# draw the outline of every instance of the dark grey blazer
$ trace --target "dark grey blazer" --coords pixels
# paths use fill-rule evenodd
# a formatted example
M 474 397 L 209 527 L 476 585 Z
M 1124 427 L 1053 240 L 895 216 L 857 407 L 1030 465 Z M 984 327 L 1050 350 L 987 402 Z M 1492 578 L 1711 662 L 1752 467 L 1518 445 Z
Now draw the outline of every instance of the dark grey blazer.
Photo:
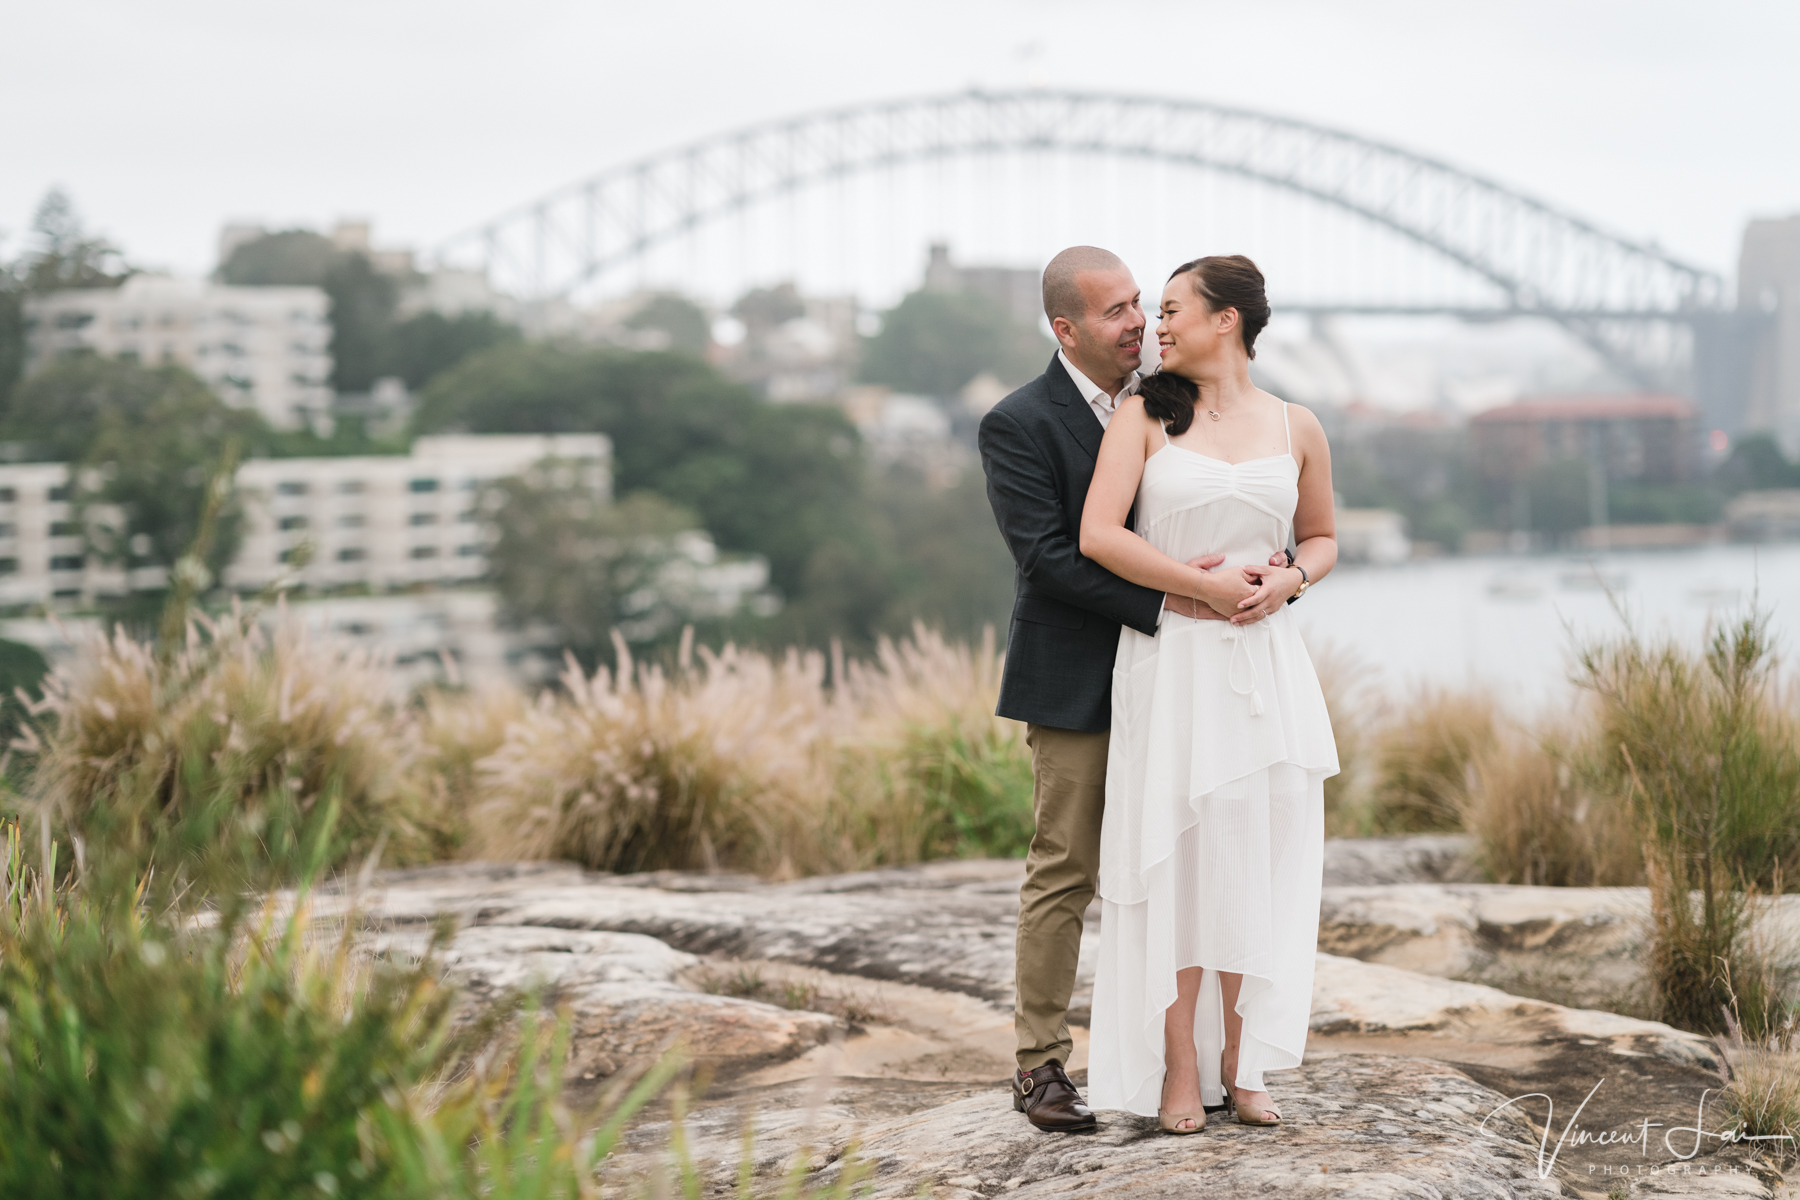
M 1104 429 L 1059 360 L 1053 357 L 1045 373 L 1001 401 L 981 419 L 978 438 L 990 504 L 1016 564 L 1015 598 L 997 714 L 1004 717 L 1070 730 L 1100 732 L 1110 728 L 1112 675 L 1121 623 L 1154 637 L 1164 594 L 1123 580 L 1080 554 L 1078 529 Z

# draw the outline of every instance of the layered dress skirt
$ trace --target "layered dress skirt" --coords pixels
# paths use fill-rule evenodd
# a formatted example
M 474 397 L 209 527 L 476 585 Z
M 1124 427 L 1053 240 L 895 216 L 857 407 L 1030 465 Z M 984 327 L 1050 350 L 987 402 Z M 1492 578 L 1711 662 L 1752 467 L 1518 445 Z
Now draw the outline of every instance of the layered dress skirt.
M 1223 1103 L 1220 1063 L 1224 1034 L 1218 971 L 1244 975 L 1236 1007 L 1244 1021 L 1235 1084 L 1245 1090 L 1264 1090 L 1264 1072 L 1300 1065 L 1309 1022 L 1321 889 L 1323 781 L 1339 769 L 1324 694 L 1287 606 L 1244 628 L 1166 613 L 1155 638 L 1124 628 L 1116 659 L 1099 884 L 1103 920 L 1090 1030 L 1089 1104 L 1151 1116 L 1158 1111 L 1164 1068 L 1164 1012 L 1177 997 L 1176 971 L 1206 967 L 1193 1032 L 1206 1105 Z M 1137 533 L 1181 562 L 1212 552 L 1227 556 L 1223 568 L 1262 563 L 1290 541 L 1299 469 L 1291 454 L 1231 464 L 1169 444 L 1147 461 L 1137 501 Z

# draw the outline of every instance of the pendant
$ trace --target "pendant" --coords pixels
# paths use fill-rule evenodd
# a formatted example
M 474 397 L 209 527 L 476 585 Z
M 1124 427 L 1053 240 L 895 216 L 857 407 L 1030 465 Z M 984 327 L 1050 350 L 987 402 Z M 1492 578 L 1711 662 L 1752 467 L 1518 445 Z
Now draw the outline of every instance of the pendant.
M 1216 421 L 1220 420 L 1221 416 L 1220 412 L 1213 410 L 1207 410 L 1207 414 L 1212 420 Z

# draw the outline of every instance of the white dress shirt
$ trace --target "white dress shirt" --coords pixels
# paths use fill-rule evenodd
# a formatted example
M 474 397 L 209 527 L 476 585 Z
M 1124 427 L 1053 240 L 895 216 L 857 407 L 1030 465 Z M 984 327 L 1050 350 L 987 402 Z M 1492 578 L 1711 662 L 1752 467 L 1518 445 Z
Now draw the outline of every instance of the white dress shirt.
M 1127 377 L 1124 386 L 1116 396 L 1109 395 L 1076 368 L 1063 349 L 1059 349 L 1058 358 L 1103 427 L 1107 427 L 1119 402 L 1126 397 L 1135 394 L 1139 389 L 1142 377 L 1139 371 L 1134 370 Z

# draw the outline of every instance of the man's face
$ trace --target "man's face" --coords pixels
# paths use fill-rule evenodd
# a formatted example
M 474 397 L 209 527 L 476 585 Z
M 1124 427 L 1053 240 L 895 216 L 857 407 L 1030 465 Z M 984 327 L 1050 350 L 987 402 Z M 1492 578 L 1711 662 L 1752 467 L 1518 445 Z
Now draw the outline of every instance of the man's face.
M 1081 372 L 1097 382 L 1127 376 L 1142 362 L 1142 337 L 1147 324 L 1140 300 L 1140 291 L 1129 271 L 1122 270 L 1082 272 L 1075 279 L 1086 301 L 1086 312 L 1078 322 L 1060 318 L 1054 323 L 1059 341 Z

